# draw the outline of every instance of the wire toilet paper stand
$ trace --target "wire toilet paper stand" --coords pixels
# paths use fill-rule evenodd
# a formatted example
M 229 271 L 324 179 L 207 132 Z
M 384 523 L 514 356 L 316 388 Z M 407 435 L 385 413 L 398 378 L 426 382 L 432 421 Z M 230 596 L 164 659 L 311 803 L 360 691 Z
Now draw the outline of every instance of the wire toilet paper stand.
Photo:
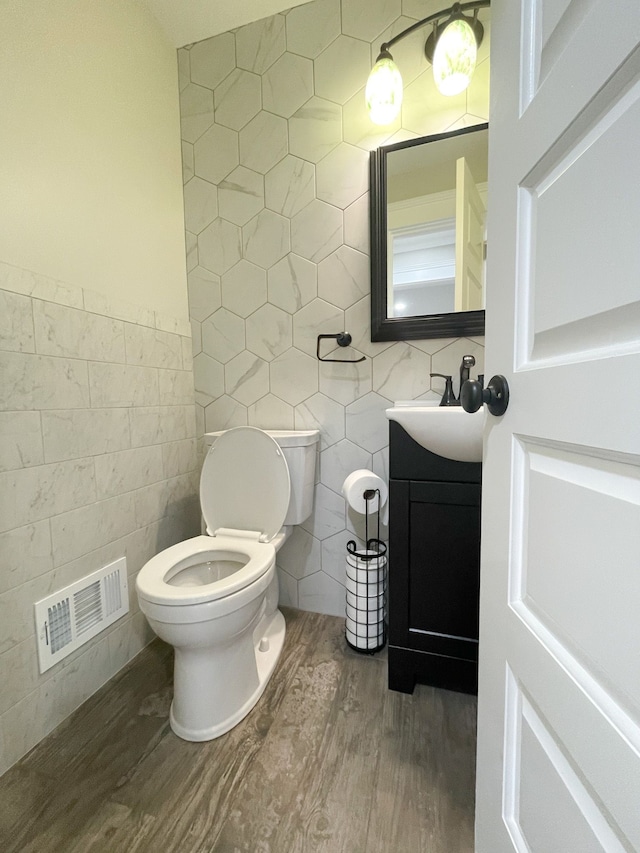
M 347 542 L 346 573 L 346 615 L 345 636 L 347 644 L 358 652 L 372 654 L 382 649 L 386 643 L 386 575 L 387 569 L 386 544 L 380 540 L 380 521 L 381 497 L 379 489 L 367 489 L 362 493 L 366 504 L 365 523 L 365 550 L 358 550 L 354 540 Z M 377 537 L 369 538 L 370 507 L 377 498 L 377 507 L 374 511 L 377 519 Z

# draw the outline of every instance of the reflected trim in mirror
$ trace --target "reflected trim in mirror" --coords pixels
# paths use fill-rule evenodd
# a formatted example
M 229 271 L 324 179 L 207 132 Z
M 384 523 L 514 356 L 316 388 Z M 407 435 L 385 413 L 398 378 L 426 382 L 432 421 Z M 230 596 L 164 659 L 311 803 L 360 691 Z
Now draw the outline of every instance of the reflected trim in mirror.
M 489 124 L 484 123 L 452 132 L 429 136 L 380 147 L 370 153 L 370 228 L 371 250 L 371 341 L 410 340 L 478 335 L 485 335 L 485 310 L 466 311 L 408 317 L 389 317 L 387 307 L 387 158 L 390 153 L 407 148 L 447 139 L 487 129 Z

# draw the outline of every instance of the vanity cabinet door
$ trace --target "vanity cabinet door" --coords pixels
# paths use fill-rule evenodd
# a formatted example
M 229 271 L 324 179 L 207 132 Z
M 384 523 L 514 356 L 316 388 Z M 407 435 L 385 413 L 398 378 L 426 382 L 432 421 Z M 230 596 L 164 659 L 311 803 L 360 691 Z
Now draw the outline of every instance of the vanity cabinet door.
M 480 484 L 474 483 L 406 481 L 391 479 L 390 484 L 389 618 L 389 687 L 411 693 L 416 682 L 474 693 L 477 688 L 478 612 L 480 530 Z
M 409 576 L 408 627 L 410 632 L 421 632 L 452 638 L 478 639 L 478 610 L 480 543 L 480 487 L 475 484 L 411 482 L 409 500 L 409 535 L 408 544 Z

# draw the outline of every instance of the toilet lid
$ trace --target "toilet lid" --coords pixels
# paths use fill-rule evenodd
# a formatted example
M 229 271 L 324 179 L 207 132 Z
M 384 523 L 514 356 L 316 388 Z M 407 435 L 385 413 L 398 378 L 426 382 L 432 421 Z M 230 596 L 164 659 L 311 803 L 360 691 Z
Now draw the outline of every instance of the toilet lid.
M 220 528 L 260 532 L 262 541 L 270 541 L 281 529 L 288 509 L 290 494 L 290 481 L 287 463 L 281 449 L 275 440 L 261 430 L 253 427 L 238 427 L 225 431 L 211 447 L 205 459 L 200 480 L 200 498 L 202 513 L 210 535 Z

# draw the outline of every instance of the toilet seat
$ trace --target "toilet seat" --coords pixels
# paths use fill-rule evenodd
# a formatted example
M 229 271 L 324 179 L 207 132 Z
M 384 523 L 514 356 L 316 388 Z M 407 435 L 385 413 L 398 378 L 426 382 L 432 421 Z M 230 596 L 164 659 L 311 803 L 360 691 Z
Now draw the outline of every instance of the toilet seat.
M 148 602 L 170 606 L 193 605 L 219 600 L 251 585 L 269 570 L 275 562 L 275 547 L 270 543 L 279 531 L 285 519 L 290 497 L 290 481 L 287 463 L 277 442 L 261 430 L 251 427 L 238 427 L 222 434 L 210 449 L 203 466 L 200 481 L 200 498 L 203 517 L 209 534 L 194 537 L 167 548 L 149 560 L 139 572 L 136 582 L 139 595 Z M 196 571 L 182 584 L 175 580 L 181 572 L 207 562 L 215 563 L 220 561 L 241 563 L 240 568 L 226 566 L 218 578 L 206 584 L 207 570 Z M 215 578 L 215 567 L 210 575 Z
M 271 544 L 234 536 L 210 536 L 200 535 L 171 546 L 150 559 L 139 572 L 136 582 L 138 593 L 148 602 L 171 606 L 196 604 L 217 600 L 232 594 L 256 581 L 272 566 L 275 560 L 275 548 Z M 230 560 L 237 559 L 245 565 L 227 576 L 208 584 L 177 586 L 170 583 L 177 573 L 196 564 L 209 561 L 214 562 L 221 559 Z

